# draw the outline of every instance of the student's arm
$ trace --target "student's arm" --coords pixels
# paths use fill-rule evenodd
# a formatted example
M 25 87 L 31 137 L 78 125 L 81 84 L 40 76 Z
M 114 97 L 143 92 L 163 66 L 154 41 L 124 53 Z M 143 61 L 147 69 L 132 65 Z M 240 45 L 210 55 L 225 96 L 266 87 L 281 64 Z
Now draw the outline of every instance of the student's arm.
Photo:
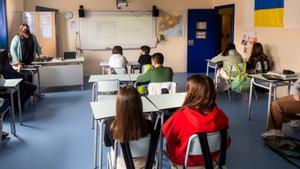
M 223 61 L 223 57 L 225 57 L 220 54 L 218 55 L 213 58 L 212 58 L 211 62 L 215 63 Z
M 139 76 L 138 75 L 137 82 L 146 82 L 150 81 L 150 75 L 152 71 L 150 70 L 149 70 L 143 74 Z
M 168 68 L 170 69 L 170 80 L 173 81 L 173 72 L 172 68 Z
M 17 52 L 18 50 L 18 43 L 21 43 L 19 42 L 19 38 L 20 37 L 16 36 L 12 39 L 10 50 L 10 51 L 12 58 L 12 63 L 15 64 L 20 63 L 20 61 L 19 61 Z

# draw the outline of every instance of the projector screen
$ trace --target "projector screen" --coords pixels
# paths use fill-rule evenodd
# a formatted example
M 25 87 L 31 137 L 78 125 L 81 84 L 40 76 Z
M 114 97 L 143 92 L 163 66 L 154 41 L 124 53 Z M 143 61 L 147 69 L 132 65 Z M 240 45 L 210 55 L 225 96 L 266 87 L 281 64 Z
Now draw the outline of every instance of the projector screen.
M 151 47 L 156 47 L 156 20 L 152 16 L 151 12 L 135 12 L 126 11 L 114 12 L 92 11 L 86 11 L 86 15 L 84 18 L 80 18 L 80 39 L 81 49 L 86 50 L 106 50 L 111 49 L 114 45 L 119 45 L 126 49 L 133 49 L 138 48 L 143 45 L 147 45 Z

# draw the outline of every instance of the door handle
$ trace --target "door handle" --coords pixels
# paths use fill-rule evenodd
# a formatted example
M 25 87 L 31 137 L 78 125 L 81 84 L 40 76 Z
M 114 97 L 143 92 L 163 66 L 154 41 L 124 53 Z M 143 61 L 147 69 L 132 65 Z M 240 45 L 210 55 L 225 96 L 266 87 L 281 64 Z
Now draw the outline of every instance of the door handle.
M 188 40 L 188 46 L 194 46 L 194 40 Z

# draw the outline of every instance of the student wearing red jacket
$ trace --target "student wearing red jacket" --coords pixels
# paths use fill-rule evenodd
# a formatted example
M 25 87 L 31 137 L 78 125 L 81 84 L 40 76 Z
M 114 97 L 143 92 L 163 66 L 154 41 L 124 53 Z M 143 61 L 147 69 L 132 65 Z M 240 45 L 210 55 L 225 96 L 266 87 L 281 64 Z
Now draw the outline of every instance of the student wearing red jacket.
M 183 165 L 189 138 L 192 135 L 198 132 L 212 132 L 220 130 L 228 127 L 228 118 L 222 110 L 218 108 L 215 101 L 216 99 L 216 93 L 215 88 L 213 82 L 209 77 L 200 75 L 194 75 L 188 78 L 187 87 L 187 95 L 183 104 L 182 108 L 170 117 L 163 126 L 162 130 L 166 140 L 167 151 L 169 155 L 172 162 L 178 165 Z M 188 166 L 204 166 L 204 160 L 202 156 L 189 156 Z M 213 161 L 217 160 L 218 152 L 213 152 L 212 157 Z

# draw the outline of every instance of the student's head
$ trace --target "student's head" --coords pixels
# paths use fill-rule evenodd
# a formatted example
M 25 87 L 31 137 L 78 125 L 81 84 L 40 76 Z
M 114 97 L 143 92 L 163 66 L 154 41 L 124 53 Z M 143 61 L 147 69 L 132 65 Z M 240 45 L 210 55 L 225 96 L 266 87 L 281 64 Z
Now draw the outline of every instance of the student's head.
M 215 101 L 216 99 L 216 92 L 213 81 L 208 77 L 203 75 L 194 75 L 190 77 L 189 77 L 187 81 L 187 95 L 183 104 L 183 107 L 187 106 L 198 111 L 203 113 L 207 113 L 213 110 L 213 109 L 216 105 Z
M 140 48 L 142 52 L 142 55 L 149 55 L 150 51 L 150 47 L 148 46 L 141 46 L 141 48 Z
M 249 57 L 262 57 L 264 55 L 263 48 L 262 44 L 260 43 L 255 43 L 252 48 L 251 56 Z
M 25 23 L 22 23 L 19 28 L 19 36 L 21 36 L 21 38 L 27 37 L 30 36 L 30 30 L 29 26 Z
M 114 46 L 112 50 L 112 54 L 118 54 L 123 55 L 123 50 L 121 46 Z
M 137 90 L 132 86 L 127 86 L 120 89 L 117 95 L 116 107 L 116 111 L 117 113 L 115 119 L 111 125 L 111 129 L 113 133 L 113 138 L 119 141 L 137 140 L 138 139 L 142 137 L 142 127 L 144 124 L 145 119 L 144 117 L 141 98 Z
M 225 48 L 223 52 L 222 51 L 222 56 L 226 56 L 230 53 L 228 52 L 233 49 L 236 50 L 236 48 L 234 44 L 232 43 L 228 43 Z
M 163 65 L 164 59 L 164 57 L 162 53 L 154 53 L 151 58 L 151 62 L 154 67 L 160 66 Z

